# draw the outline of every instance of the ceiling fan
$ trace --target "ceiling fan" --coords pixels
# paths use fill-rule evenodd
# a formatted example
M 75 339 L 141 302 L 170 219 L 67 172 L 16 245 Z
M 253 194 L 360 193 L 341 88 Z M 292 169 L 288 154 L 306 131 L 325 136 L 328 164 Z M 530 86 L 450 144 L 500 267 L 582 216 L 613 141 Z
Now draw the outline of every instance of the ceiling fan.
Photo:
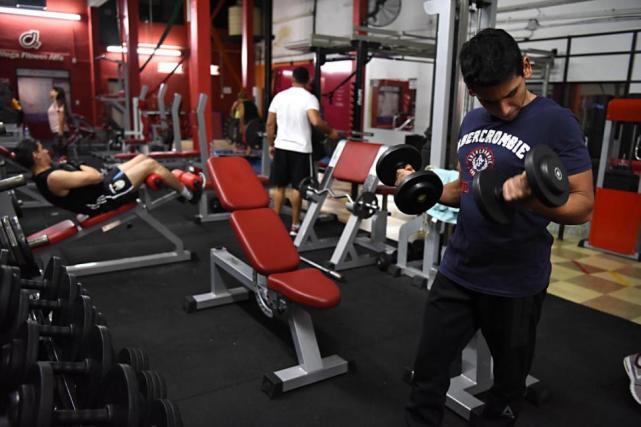
M 369 0 L 368 5 L 368 24 L 375 27 L 384 27 L 392 23 L 397 18 L 400 13 L 401 7 L 401 0 Z

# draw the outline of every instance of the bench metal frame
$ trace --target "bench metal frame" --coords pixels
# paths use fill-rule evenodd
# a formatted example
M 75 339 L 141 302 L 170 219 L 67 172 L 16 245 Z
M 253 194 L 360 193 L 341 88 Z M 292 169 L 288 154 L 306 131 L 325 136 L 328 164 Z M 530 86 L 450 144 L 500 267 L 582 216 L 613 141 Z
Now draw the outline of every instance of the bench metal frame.
M 101 261 L 89 262 L 66 266 L 67 271 L 79 277 L 89 275 L 147 267 L 191 260 L 191 252 L 185 249 L 182 239 L 175 234 L 148 212 L 178 197 L 174 191 L 152 201 L 148 193 L 142 189 L 142 200 L 138 199 L 138 206 L 111 219 L 88 228 L 84 228 L 77 222 L 78 233 L 58 243 L 43 248 L 38 251 L 40 255 L 47 257 L 59 253 L 58 244 L 79 240 L 84 237 L 99 231 L 106 232 L 110 231 L 137 218 L 139 218 L 156 231 L 173 245 L 173 251 Z
M 264 382 L 275 387 L 277 392 L 285 392 L 348 372 L 348 362 L 337 355 L 322 357 L 320 353 L 311 315 L 303 306 L 287 301 L 284 305 L 285 310 L 280 314 L 284 315 L 287 319 L 297 356 L 298 364 L 288 368 L 272 372 L 265 375 Z M 283 297 L 266 288 L 267 277 L 259 274 L 249 265 L 236 257 L 224 248 L 214 248 L 210 250 L 211 287 L 209 292 L 186 297 L 185 303 L 187 310 L 191 312 L 245 300 L 249 299 L 249 292 L 256 294 L 265 290 L 276 298 L 282 299 Z M 234 287 L 226 282 L 222 271 L 226 272 L 242 285 Z
M 319 194 L 310 194 L 310 202 L 294 244 L 300 252 L 336 247 L 329 261 L 334 269 L 338 271 L 375 264 L 377 257 L 370 254 L 359 254 L 355 246 L 357 244 L 377 253 L 390 252 L 394 250 L 386 244 L 387 211 L 382 209 L 372 217 L 372 230 L 369 237 L 357 237 L 362 220 L 355 215 L 351 213 L 349 218 L 339 238 L 319 238 L 316 233 L 314 227 L 321 212 L 322 207 L 329 194 L 333 179 L 333 173 L 348 140 L 341 140 L 337 146 L 332 156 L 319 185 Z M 362 192 L 376 192 L 379 182 L 376 172 L 376 162 L 381 153 L 387 150 L 387 146 L 381 146 L 377 155 L 371 166 L 366 179 L 362 187 Z

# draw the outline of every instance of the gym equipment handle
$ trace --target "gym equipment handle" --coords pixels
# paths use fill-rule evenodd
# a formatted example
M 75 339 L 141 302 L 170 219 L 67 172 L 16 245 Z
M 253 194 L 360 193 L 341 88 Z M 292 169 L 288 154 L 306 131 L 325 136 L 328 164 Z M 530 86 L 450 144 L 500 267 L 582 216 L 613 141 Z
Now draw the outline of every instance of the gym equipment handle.
M 27 180 L 26 175 L 20 174 L 15 176 L 7 178 L 0 180 L 0 192 L 10 190 L 27 184 Z

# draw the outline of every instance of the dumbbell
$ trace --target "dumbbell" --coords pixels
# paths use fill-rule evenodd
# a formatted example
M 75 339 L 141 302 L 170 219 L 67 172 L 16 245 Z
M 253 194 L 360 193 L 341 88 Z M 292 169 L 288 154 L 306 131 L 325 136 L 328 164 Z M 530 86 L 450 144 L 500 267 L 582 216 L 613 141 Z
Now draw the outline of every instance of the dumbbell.
M 304 200 L 313 200 L 313 194 L 318 194 L 319 188 L 319 184 L 316 178 L 312 176 L 308 176 L 301 180 L 298 187 L 299 192 L 301 196 Z
M 21 273 L 23 277 L 28 278 L 37 277 L 40 273 L 40 269 L 34 258 L 33 253 L 29 245 L 23 232 L 17 217 L 11 217 L 5 216 L 0 219 L 0 242 L 2 246 L 10 251 L 9 263 L 13 263 L 21 269 Z
M 437 203 L 441 196 L 443 189 L 443 185 L 438 175 L 430 171 L 420 171 L 421 163 L 421 156 L 419 151 L 413 146 L 406 144 L 389 147 L 379 158 L 376 167 L 377 176 L 382 183 L 389 186 L 394 186 L 396 181 L 396 174 L 398 169 L 404 169 L 406 165 L 410 165 L 416 171 L 405 177 L 396 188 L 394 195 L 394 201 L 399 210 L 408 215 L 416 215 L 424 212 Z
M 15 268 L 4 266 L 0 268 L 0 310 L 4 315 L 0 322 L 0 331 L 14 320 L 21 321 L 23 313 L 20 310 L 19 300 L 22 291 L 21 282 Z M 68 276 L 64 275 L 63 279 L 58 282 L 60 283 L 56 288 L 59 295 L 51 295 L 54 299 L 47 299 L 41 298 L 34 300 L 30 298 L 30 291 L 25 291 L 27 298 L 27 309 L 36 310 L 40 310 L 46 313 L 50 311 L 54 311 L 53 320 L 53 324 L 60 324 L 62 311 L 80 295 L 82 294 L 80 285 L 76 283 Z M 95 310 L 94 306 L 91 310 Z
M 536 198 L 545 205 L 551 207 L 558 207 L 566 203 L 569 197 L 569 183 L 565 167 L 556 153 L 546 145 L 538 145 L 527 153 L 524 164 L 527 180 Z M 515 211 L 515 205 L 506 202 L 503 198 L 503 184 L 509 177 L 494 168 L 487 168 L 474 175 L 472 186 L 474 199 L 481 212 L 488 218 L 500 224 L 510 224 Z
M 10 394 L 9 415 L 9 424 L 13 427 L 50 427 L 56 425 L 100 425 L 116 427 L 139 427 L 141 418 L 141 402 L 138 396 L 138 387 L 136 374 L 130 366 L 121 364 L 115 364 L 105 378 L 98 391 L 96 409 L 66 410 L 56 409 L 54 404 L 55 398 L 54 391 L 55 381 L 53 369 L 48 363 L 38 362 L 30 374 L 29 381 Z
M 146 352 L 142 349 L 133 347 L 124 347 L 119 353 L 117 357 L 117 362 L 131 366 L 136 372 L 141 372 L 150 369 L 150 365 L 148 356 Z
M 108 328 L 96 324 L 92 329 L 86 348 L 82 355 L 83 361 L 61 361 L 49 362 L 55 374 L 74 375 L 77 395 L 82 402 L 81 405 L 86 404 L 97 394 L 97 390 L 102 380 L 114 364 L 114 357 L 112 341 Z M 39 346 L 39 332 L 38 325 L 32 322 L 26 322 L 18 336 L 9 343 L 2 346 L 0 361 L 0 383 L 5 390 L 10 390 L 25 381 L 29 372 L 36 366 Z
M 150 410 L 151 412 L 151 426 L 181 427 L 183 426 L 182 419 L 178 408 L 172 401 L 165 399 L 157 399 L 152 402 Z
M 37 325 L 40 335 L 52 337 L 61 349 L 63 359 L 68 360 L 75 360 L 87 344 L 91 328 L 95 324 L 94 311 L 89 296 L 78 295 L 75 300 L 59 311 L 59 325 Z M 6 342 L 19 335 L 28 318 L 28 291 L 20 290 L 16 305 L 15 316 L 11 321 L 2 325 L 0 342 Z

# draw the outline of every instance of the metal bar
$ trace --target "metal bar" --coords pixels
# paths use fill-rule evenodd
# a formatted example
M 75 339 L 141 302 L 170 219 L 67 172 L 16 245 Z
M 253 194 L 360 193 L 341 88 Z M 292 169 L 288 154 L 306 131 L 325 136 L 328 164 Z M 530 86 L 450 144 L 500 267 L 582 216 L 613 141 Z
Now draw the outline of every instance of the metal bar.
M 625 90 L 624 94 L 629 95 L 630 91 L 630 87 L 633 73 L 635 56 L 636 56 L 636 49 L 638 37 L 638 32 L 633 33 L 633 38 L 631 46 L 630 55 L 627 74 Z
M 180 122 L 180 108 L 182 97 L 178 92 L 176 92 L 173 99 L 172 103 L 171 112 L 172 121 L 173 137 L 173 149 L 178 152 L 183 152 L 182 141 L 181 129 Z
M 263 108 L 263 117 L 266 119 L 268 112 L 268 108 L 271 102 L 272 94 L 272 50 L 273 4 L 272 0 L 263 0 L 263 29 L 262 27 L 264 46 L 264 85 Z
M 309 265 L 327 274 L 331 277 L 337 280 L 342 281 L 343 279 L 343 275 L 338 272 L 325 267 L 307 258 L 303 257 L 299 255 L 300 260 Z
M 565 5 L 571 3 L 576 3 L 585 2 L 591 0 L 540 0 L 542 1 L 529 2 L 522 4 L 513 5 L 509 6 L 505 6 L 497 9 L 497 13 L 508 13 L 518 11 L 537 9 L 562 5 Z
M 254 0 L 242 0 L 242 53 L 241 58 L 242 80 L 243 87 L 244 87 L 250 90 L 254 85 L 254 45 L 253 40 L 254 36 L 253 29 L 253 16 Z

